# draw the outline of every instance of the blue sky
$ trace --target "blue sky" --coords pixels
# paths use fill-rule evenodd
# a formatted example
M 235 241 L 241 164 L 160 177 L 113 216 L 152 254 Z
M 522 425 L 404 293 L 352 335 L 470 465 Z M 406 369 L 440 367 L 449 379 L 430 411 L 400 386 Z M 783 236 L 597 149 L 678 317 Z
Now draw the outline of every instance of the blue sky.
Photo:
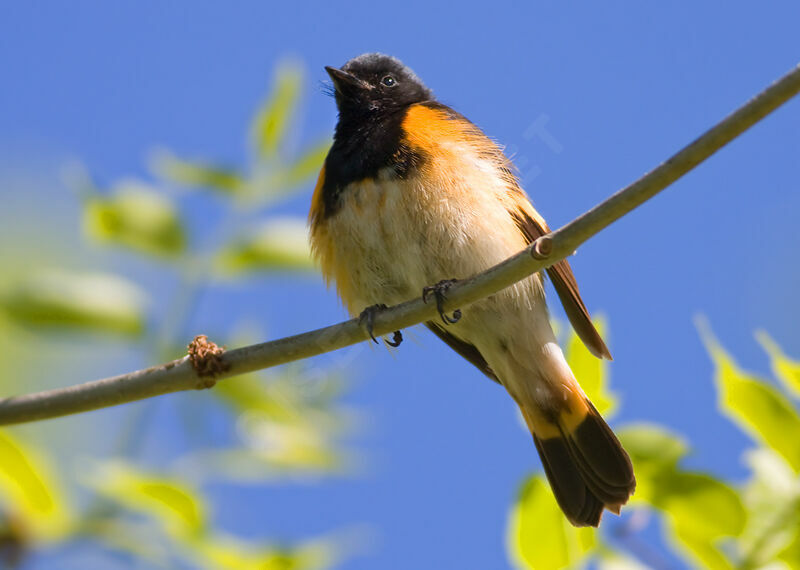
M 414 69 L 442 100 L 464 114 L 516 154 L 525 187 L 552 226 L 559 226 L 650 169 L 800 61 L 800 5 L 790 1 L 755 6 L 751 3 L 542 3 L 468 2 L 447 6 L 430 3 L 187 3 L 139 2 L 3 3 L 0 14 L 0 191 L 7 213 L 0 221 L 13 226 L 12 212 L 26 212 L 26 226 L 54 224 L 77 238 L 78 203 L 56 174 L 68 159 L 79 158 L 101 182 L 146 175 L 146 154 L 162 144 L 183 156 L 205 157 L 236 165 L 246 164 L 245 132 L 267 89 L 275 64 L 294 55 L 307 65 L 310 86 L 305 101 L 303 140 L 312 141 L 334 129 L 335 104 L 319 90 L 324 65 L 339 65 L 362 52 L 381 51 L 397 56 Z M 748 441 L 731 423 L 716 413 L 710 363 L 693 326 L 693 316 L 704 313 L 722 342 L 747 368 L 767 372 L 767 360 L 751 336 L 758 327 L 768 330 L 790 355 L 799 355 L 800 234 L 796 230 L 800 193 L 800 102 L 794 100 L 664 193 L 584 245 L 572 262 L 588 307 L 609 320 L 612 385 L 624 401 L 615 423 L 637 420 L 661 423 L 688 437 L 694 449 L 689 465 L 736 481 L 747 473 L 739 458 Z M 221 513 L 221 525 L 254 535 L 303 536 L 354 523 L 371 525 L 379 539 L 367 555 L 353 560 L 346 568 L 505 567 L 504 529 L 507 510 L 523 477 L 540 466 L 531 440 L 519 427 L 511 399 L 424 331 L 417 330 L 395 355 L 361 346 L 348 355 L 354 386 L 347 402 L 364 408 L 372 418 L 360 444 L 370 468 L 363 476 L 324 485 L 247 491 L 252 510 Z M 270 338 L 332 323 L 345 317 L 336 297 L 315 277 L 254 279 L 237 291 L 209 291 L 190 331 L 229 330 L 237 313 L 261 325 Z M 118 362 L 108 358 L 84 369 L 99 377 L 144 364 L 127 354 Z M 305 216 L 311 187 L 279 210 Z M 134 263 L 132 272 L 157 289 L 165 286 L 154 272 Z M 130 267 L 130 261 L 97 255 L 109 267 Z M 220 489 L 219 498 L 234 497 L 238 490 Z M 530 136 L 538 124 L 548 136 Z

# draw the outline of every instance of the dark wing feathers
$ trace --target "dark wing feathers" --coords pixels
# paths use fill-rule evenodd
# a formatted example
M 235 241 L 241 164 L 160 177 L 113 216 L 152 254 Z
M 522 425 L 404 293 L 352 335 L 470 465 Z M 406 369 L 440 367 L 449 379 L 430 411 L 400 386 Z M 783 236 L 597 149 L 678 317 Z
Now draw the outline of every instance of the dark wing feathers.
M 426 326 L 452 349 L 475 366 L 488 377 L 496 382 L 500 383 L 499 380 L 475 346 L 467 342 L 462 340 L 447 332 L 439 325 L 433 322 L 427 322 Z
M 553 284 L 569 320 L 579 337 L 593 355 L 597 357 L 612 360 L 610 353 L 599 333 L 595 328 L 587 309 L 580 296 L 578 286 L 571 268 L 567 260 L 561 260 L 546 270 Z M 529 243 L 550 231 L 547 227 L 522 210 L 518 210 L 510 213 Z

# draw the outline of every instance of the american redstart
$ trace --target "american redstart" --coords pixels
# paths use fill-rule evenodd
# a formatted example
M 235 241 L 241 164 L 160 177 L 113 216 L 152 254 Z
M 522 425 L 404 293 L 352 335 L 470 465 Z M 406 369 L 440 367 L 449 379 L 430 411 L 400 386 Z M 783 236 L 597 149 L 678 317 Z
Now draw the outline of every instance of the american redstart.
M 333 281 L 350 314 L 361 315 L 370 331 L 376 310 L 420 296 L 436 297 L 442 319 L 425 323 L 432 332 L 491 379 L 501 384 L 518 404 L 533 437 L 555 497 L 571 524 L 598 526 L 604 508 L 618 513 L 636 488 L 630 459 L 619 441 L 581 389 L 563 355 L 552 330 L 545 301 L 542 274 L 536 274 L 451 316 L 442 311 L 447 288 L 455 279 L 471 276 L 517 253 L 549 229 L 520 186 L 513 166 L 500 147 L 461 114 L 438 102 L 420 79 L 397 59 L 381 54 L 366 54 L 348 61 L 341 69 L 325 67 L 332 80 L 339 117 L 333 143 L 317 182 L 310 210 L 311 245 L 327 282 Z M 583 304 L 570 264 L 564 259 L 547 270 L 572 325 L 588 349 L 598 358 L 612 358 Z M 403 339 L 398 332 L 392 345 Z

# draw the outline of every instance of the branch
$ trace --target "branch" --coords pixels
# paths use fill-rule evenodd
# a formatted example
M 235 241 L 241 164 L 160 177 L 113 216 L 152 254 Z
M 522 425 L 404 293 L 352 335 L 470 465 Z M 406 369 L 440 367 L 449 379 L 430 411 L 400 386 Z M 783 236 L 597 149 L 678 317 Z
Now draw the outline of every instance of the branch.
M 538 239 L 523 251 L 480 274 L 457 283 L 448 290 L 447 305 L 452 308 L 466 306 L 497 292 L 571 255 L 580 245 L 606 227 L 643 203 L 684 175 L 800 91 L 800 66 L 798 66 L 655 169 L 563 227 Z M 93 410 L 173 392 L 209 387 L 209 379 L 199 377 L 187 357 L 143 370 L 64 388 L 0 399 L 0 425 L 33 421 Z M 275 366 L 333 351 L 365 340 L 369 337 L 356 318 L 345 322 L 286 338 L 227 351 L 222 357 L 224 369 L 214 376 L 216 380 Z M 418 298 L 390 308 L 376 315 L 374 322 L 374 334 L 383 335 L 435 318 L 437 309 Z

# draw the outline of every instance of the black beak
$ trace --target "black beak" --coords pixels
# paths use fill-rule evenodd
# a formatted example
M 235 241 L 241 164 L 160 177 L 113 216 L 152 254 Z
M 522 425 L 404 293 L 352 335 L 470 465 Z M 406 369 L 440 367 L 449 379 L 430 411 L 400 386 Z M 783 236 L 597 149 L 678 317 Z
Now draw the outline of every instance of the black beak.
M 349 73 L 333 67 L 326 66 L 325 69 L 331 78 L 333 82 L 337 94 L 347 97 L 355 94 L 357 92 L 369 88 L 368 84 Z

